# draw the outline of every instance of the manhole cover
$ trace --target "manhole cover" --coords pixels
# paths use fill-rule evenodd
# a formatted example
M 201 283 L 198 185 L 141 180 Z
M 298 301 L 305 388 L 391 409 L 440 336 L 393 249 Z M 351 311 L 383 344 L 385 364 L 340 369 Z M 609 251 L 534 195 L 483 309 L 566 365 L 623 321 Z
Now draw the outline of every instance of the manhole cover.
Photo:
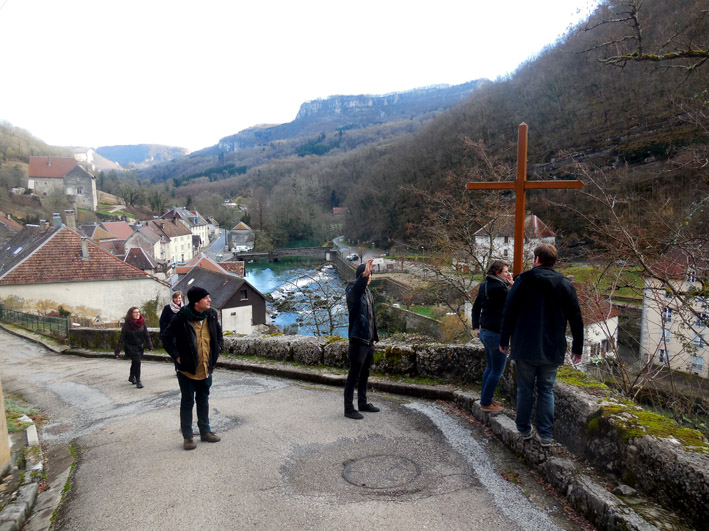
M 419 466 L 413 461 L 403 456 L 391 455 L 377 455 L 354 460 L 346 464 L 342 476 L 345 480 L 354 485 L 361 487 L 373 489 L 388 489 L 402 487 L 416 478 L 421 472 Z

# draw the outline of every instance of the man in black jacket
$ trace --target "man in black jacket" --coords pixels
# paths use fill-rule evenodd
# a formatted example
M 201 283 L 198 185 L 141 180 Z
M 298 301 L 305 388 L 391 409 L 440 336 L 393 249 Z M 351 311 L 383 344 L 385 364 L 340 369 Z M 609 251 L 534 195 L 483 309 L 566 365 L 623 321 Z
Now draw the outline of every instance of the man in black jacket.
M 553 269 L 558 257 L 555 246 L 544 244 L 534 249 L 534 268 L 519 275 L 509 293 L 503 312 L 500 340 L 500 350 L 507 354 L 511 337 L 511 359 L 515 361 L 517 381 L 517 403 L 516 426 L 523 439 L 530 439 L 534 435 L 531 424 L 534 389 L 537 394 L 535 421 L 537 431 L 536 438 L 544 447 L 551 444 L 553 433 L 554 401 L 553 388 L 558 367 L 564 363 L 566 351 L 566 329 L 569 322 L 573 341 L 571 350 L 574 363 L 578 363 L 581 359 L 583 344 L 583 322 L 575 289 L 569 280 Z
M 214 443 L 221 439 L 211 431 L 209 420 L 209 394 L 212 383 L 212 373 L 223 345 L 223 335 L 217 312 L 211 308 L 211 298 L 206 290 L 200 287 L 194 286 L 187 293 L 189 304 L 180 310 L 161 334 L 163 346 L 175 362 L 181 393 L 180 416 L 181 428 L 184 439 L 183 446 L 186 451 L 196 448 L 193 436 L 193 407 L 196 401 L 198 424 L 201 441 Z
M 368 286 L 371 280 L 371 275 L 373 259 L 369 259 L 365 264 L 360 264 L 356 270 L 356 280 L 349 283 L 346 289 L 346 297 L 349 314 L 349 341 L 348 356 L 350 367 L 344 391 L 344 416 L 353 419 L 363 419 L 361 412 L 378 412 L 380 409 L 368 403 L 366 398 L 369 373 L 374 357 L 374 345 L 378 340 L 373 298 Z M 354 409 L 353 400 L 355 387 L 357 387 L 359 412 Z

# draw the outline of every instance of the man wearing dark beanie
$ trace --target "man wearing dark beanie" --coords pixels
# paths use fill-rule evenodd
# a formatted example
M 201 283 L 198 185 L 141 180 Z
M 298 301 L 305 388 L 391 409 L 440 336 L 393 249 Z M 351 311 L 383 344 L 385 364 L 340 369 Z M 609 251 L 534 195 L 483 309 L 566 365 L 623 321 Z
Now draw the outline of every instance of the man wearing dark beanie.
M 220 437 L 212 433 L 209 421 L 209 394 L 212 383 L 212 373 L 223 345 L 223 335 L 217 312 L 211 308 L 211 298 L 207 290 L 195 285 L 186 292 L 189 303 L 180 310 L 161 334 L 161 338 L 164 348 L 174 360 L 181 392 L 180 419 L 184 450 L 196 449 L 193 432 L 193 407 L 196 401 L 198 425 L 201 441 L 215 443 L 220 441 Z
M 344 416 L 353 419 L 362 419 L 363 415 L 359 412 L 379 412 L 378 408 L 367 402 L 367 387 L 370 368 L 373 362 L 374 354 L 374 345 L 378 340 L 373 298 L 368 286 L 371 280 L 373 258 L 360 265 L 356 268 L 356 279 L 348 284 L 346 288 L 346 297 L 349 314 L 349 339 L 348 356 L 350 367 L 344 391 Z M 359 411 L 355 410 L 353 403 L 355 386 L 357 390 Z

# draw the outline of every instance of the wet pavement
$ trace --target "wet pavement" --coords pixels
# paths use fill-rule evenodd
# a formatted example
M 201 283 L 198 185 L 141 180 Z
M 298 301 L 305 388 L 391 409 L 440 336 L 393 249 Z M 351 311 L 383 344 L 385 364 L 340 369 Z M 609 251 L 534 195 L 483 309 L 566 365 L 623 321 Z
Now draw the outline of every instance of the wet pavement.
M 184 452 L 179 431 L 179 390 L 171 364 L 143 362 L 143 390 L 127 382 L 129 361 L 78 357 L 54 353 L 0 330 L 0 363 L 4 392 L 16 394 L 47 416 L 39 434 L 47 457 L 48 490 L 39 494 L 36 510 L 26 529 L 47 529 L 73 461 L 69 447 L 79 456 L 66 499 L 59 510 L 54 529 L 189 529 L 193 528 L 324 529 L 347 527 L 355 529 L 580 529 L 564 509 L 564 502 L 553 496 L 521 462 L 484 429 L 444 404 L 374 392 L 369 399 L 382 409 L 358 422 L 342 417 L 342 388 L 301 383 L 242 372 L 216 370 L 210 404 L 212 429 L 223 438 L 219 444 L 197 443 L 197 450 Z

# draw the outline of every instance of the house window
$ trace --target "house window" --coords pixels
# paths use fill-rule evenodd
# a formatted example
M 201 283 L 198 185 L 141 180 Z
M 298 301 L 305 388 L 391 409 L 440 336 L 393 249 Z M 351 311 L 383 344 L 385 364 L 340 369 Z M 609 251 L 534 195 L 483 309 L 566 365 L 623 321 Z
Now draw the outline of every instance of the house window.
M 672 321 L 672 309 L 668 307 L 663 307 L 662 312 L 662 319 L 664 322 L 668 322 L 668 323 Z
M 707 346 L 707 342 L 704 339 L 702 335 L 697 334 L 693 341 L 694 345 L 698 348 L 703 348 Z
M 703 372 L 704 359 L 703 356 L 691 356 L 690 361 L 690 370 L 696 372 Z
M 509 236 L 504 236 L 504 243 L 507 244 L 509 243 Z
M 696 320 L 695 325 L 698 327 L 706 327 L 709 319 L 709 314 L 708 314 L 704 312 L 701 312 L 696 315 Z
M 669 358 L 667 356 L 666 350 L 664 349 L 659 349 L 659 359 L 660 363 L 665 363 L 665 361 L 669 362 Z
M 83 188 L 84 187 L 78 186 L 76 190 L 76 194 L 78 195 L 83 194 Z
M 504 249 L 503 254 L 504 257 L 508 257 L 508 249 Z
M 248 300 L 248 293 L 247 289 L 244 289 L 240 290 L 240 300 Z
M 671 331 L 667 329 L 663 329 L 662 332 L 661 338 L 660 340 L 662 344 L 670 344 L 671 342 Z
M 687 281 L 691 283 L 694 283 L 696 280 L 696 275 L 694 271 L 692 271 L 687 273 Z

